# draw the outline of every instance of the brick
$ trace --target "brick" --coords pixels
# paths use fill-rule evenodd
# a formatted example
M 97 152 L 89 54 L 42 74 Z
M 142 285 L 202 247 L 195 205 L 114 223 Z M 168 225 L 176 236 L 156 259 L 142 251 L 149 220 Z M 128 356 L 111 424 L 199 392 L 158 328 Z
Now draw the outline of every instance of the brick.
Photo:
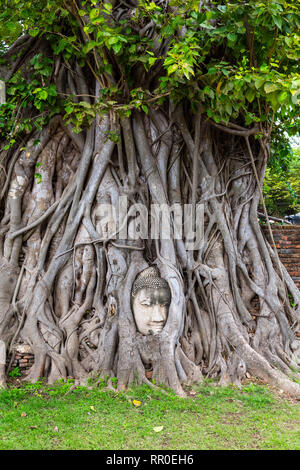
M 300 287 L 300 226 L 294 226 L 288 225 L 286 226 L 272 226 L 272 232 L 276 247 L 280 258 L 298 288 Z M 263 226 L 262 228 L 265 236 L 268 242 L 272 245 L 272 240 L 271 242 L 269 231 L 267 226 Z

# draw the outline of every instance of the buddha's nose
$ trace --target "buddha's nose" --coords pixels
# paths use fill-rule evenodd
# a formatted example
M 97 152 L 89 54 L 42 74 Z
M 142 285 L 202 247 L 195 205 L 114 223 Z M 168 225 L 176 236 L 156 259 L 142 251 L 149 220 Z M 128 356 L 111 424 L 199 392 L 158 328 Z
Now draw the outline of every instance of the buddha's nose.
M 160 305 L 154 305 L 153 312 L 152 321 L 155 322 L 162 322 L 164 321 L 164 317 L 162 309 Z

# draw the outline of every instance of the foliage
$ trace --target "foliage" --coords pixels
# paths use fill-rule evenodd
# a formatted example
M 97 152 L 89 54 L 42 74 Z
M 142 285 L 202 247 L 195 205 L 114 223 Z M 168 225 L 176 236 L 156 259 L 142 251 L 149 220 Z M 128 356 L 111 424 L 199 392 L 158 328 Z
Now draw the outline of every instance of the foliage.
M 274 216 L 281 217 L 290 214 L 294 214 L 300 211 L 300 149 L 290 149 L 288 154 L 284 153 L 279 145 L 277 158 L 273 157 L 272 161 L 266 171 L 264 182 L 264 193 L 266 205 L 269 214 Z
M 19 367 L 15 367 L 14 369 L 9 372 L 9 376 L 13 378 L 20 377 L 21 375 L 21 373 Z
M 71 122 L 78 131 L 92 120 L 97 112 L 106 112 L 111 109 L 126 116 L 135 108 L 147 112 L 150 101 L 159 103 L 168 95 L 174 101 L 189 100 L 194 108 L 200 103 L 207 117 L 217 122 L 227 123 L 231 120 L 247 126 L 256 121 L 269 125 L 279 119 L 289 122 L 295 117 L 299 103 L 300 79 L 297 62 L 300 54 L 300 13 L 298 1 L 272 0 L 240 2 L 210 2 L 198 11 L 198 2 L 191 0 L 184 2 L 172 0 L 167 13 L 162 6 L 147 0 L 139 1 L 130 18 L 118 20 L 111 3 L 92 0 L 59 2 L 55 0 L 4 0 L 5 7 L 0 15 L 2 52 L 20 35 L 20 28 L 35 38 L 46 38 L 51 46 L 54 57 L 63 56 L 66 66 L 75 58 L 95 75 L 103 87 L 101 96 L 94 104 L 83 100 L 76 103 L 72 96 L 57 98 L 57 91 L 51 82 L 54 65 L 49 57 L 35 56 L 31 61 L 32 70 L 26 80 L 16 74 L 8 85 L 8 104 L 1 108 L 0 125 L 1 129 L 11 129 L 10 136 L 16 127 L 20 130 L 30 130 L 30 123 L 24 118 L 22 124 L 16 117 L 18 108 L 31 106 L 38 110 L 36 125 L 41 125 L 41 120 L 49 117 L 49 113 L 64 112 L 67 122 Z M 136 83 L 135 73 L 139 64 L 152 75 L 154 85 Z M 157 38 L 137 33 L 137 26 L 146 25 L 150 20 L 154 26 Z M 167 52 L 159 45 L 168 44 Z
M 27 80 L 20 70 L 7 82 L 7 102 L 0 106 L 0 137 L 9 137 L 9 143 L 3 148 L 5 150 L 15 143 L 15 137 L 17 134 L 30 133 L 34 128 L 41 129 L 44 123 L 59 111 L 57 104 L 57 93 L 55 85 L 50 83 L 50 77 L 52 70 L 53 61 L 40 53 L 33 56 L 29 63 L 32 67 L 31 72 Z M 28 113 L 33 108 L 35 112 L 34 121 L 31 116 L 18 119 L 22 115 L 22 111 Z

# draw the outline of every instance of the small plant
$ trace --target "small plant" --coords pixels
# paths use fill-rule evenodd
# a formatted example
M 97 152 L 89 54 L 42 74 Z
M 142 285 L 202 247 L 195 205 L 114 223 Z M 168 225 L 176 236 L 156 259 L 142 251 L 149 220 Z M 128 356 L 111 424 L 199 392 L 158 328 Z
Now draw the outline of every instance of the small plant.
M 21 373 L 19 367 L 15 367 L 14 369 L 10 371 L 8 375 L 13 378 L 16 378 L 21 376 Z
M 295 305 L 294 299 L 292 295 L 290 294 L 288 294 L 290 306 L 293 308 Z

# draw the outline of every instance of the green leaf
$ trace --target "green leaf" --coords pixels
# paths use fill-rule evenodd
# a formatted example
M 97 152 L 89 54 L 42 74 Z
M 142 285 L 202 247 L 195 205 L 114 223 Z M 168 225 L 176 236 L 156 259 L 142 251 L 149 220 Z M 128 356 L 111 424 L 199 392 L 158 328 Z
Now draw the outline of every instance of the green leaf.
M 93 41 L 90 41 L 83 46 L 82 51 L 86 54 L 88 54 L 91 50 L 95 48 L 96 45 L 97 47 L 97 42 L 92 40 Z
M 279 103 L 283 103 L 288 97 L 288 92 L 286 91 L 282 91 L 279 95 L 278 99 Z
M 274 22 L 279 29 L 281 30 L 282 26 L 282 20 L 280 16 L 277 16 L 273 17 Z
M 234 33 L 229 33 L 227 37 L 229 41 L 234 42 L 237 40 L 237 35 Z
M 112 45 L 119 42 L 119 40 L 118 36 L 112 36 L 108 39 L 107 43 L 108 45 Z
M 112 4 L 106 2 L 105 4 L 104 2 L 104 8 L 107 12 L 111 13 L 112 8 Z
M 275 91 L 279 88 L 277 84 L 275 83 L 270 82 L 266 82 L 264 85 L 264 89 L 267 94 L 271 93 Z
M 122 44 L 120 43 L 116 43 L 118 44 L 113 44 L 112 48 L 115 54 L 118 54 L 122 48 Z
M 89 16 L 90 16 L 90 20 L 93 22 L 94 21 L 98 18 L 99 18 L 100 14 L 100 10 L 99 8 L 95 8 L 91 10 Z
M 149 60 L 148 61 L 150 66 L 151 66 L 156 62 L 157 58 L 155 57 L 149 57 Z
M 38 97 L 38 98 L 42 100 L 46 100 L 48 97 L 48 92 L 45 90 L 41 90 L 40 92 L 39 90 Z
M 69 104 L 65 106 L 65 110 L 67 114 L 71 114 L 73 112 L 74 108 L 72 105 Z
M 39 33 L 39 28 L 37 27 L 34 28 L 29 31 L 29 33 L 32 37 L 36 37 Z
M 91 108 L 91 104 L 85 101 L 81 101 L 80 103 L 79 101 L 79 105 L 83 107 L 88 109 Z
M 299 103 L 299 91 L 297 92 L 292 94 L 292 103 L 296 105 L 300 104 Z
M 255 81 L 255 88 L 258 90 L 265 82 L 265 77 L 258 77 Z
M 254 89 L 251 88 L 247 89 L 247 90 L 245 94 L 246 98 L 250 103 L 254 100 L 256 93 Z
M 231 103 L 226 103 L 225 108 L 227 113 L 230 115 L 232 114 L 232 107 Z
M 174 63 L 176 64 L 174 64 L 171 66 L 167 68 L 168 75 L 169 75 L 175 72 L 178 68 L 178 64 Z
M 40 184 L 42 180 L 42 177 L 40 173 L 35 173 L 34 176 L 37 182 L 37 184 Z
M 56 87 L 54 84 L 51 84 L 48 89 L 48 95 L 51 96 L 57 96 L 57 92 Z

